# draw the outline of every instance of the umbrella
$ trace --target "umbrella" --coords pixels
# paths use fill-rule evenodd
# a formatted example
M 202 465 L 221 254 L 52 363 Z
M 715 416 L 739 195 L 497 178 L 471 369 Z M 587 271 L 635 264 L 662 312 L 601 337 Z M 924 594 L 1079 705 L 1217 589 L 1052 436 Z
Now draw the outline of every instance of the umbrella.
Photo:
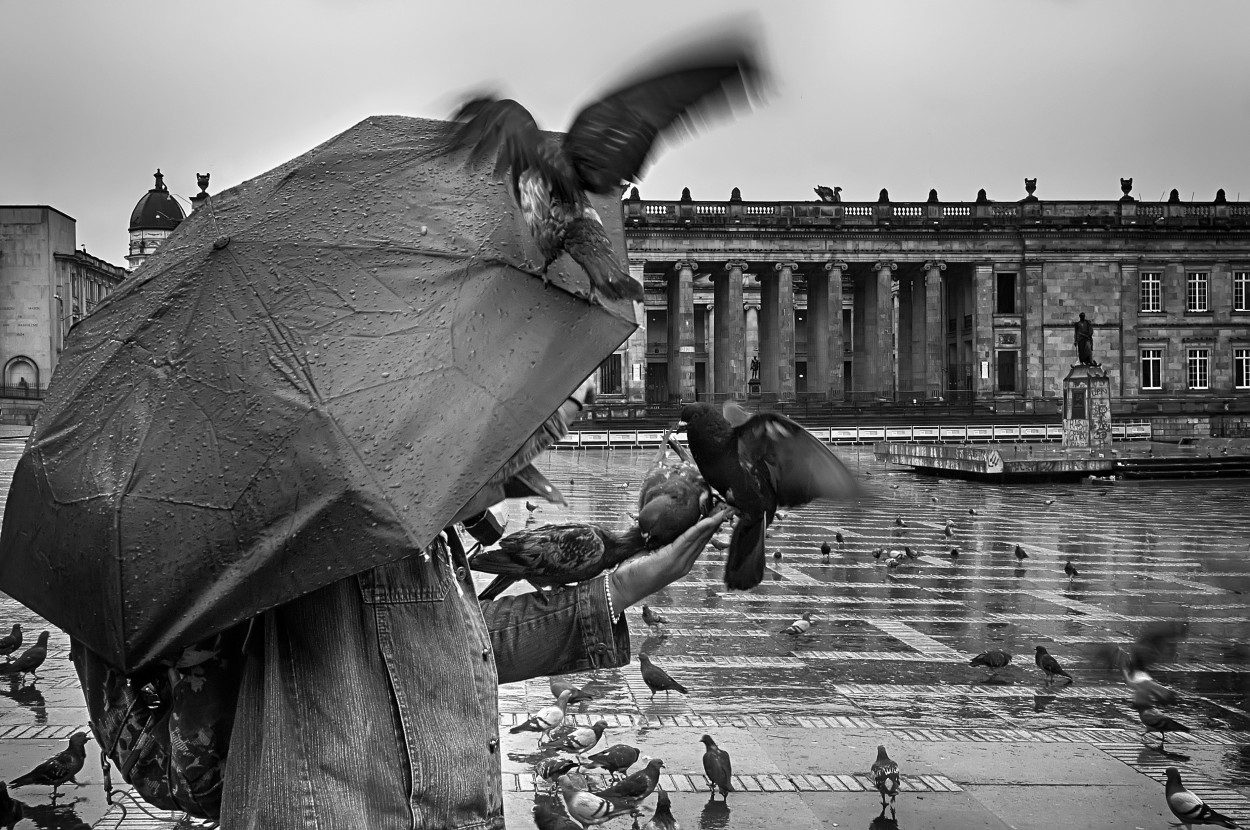
M 0 587 L 127 673 L 266 610 L 355 573 L 421 551 L 635 326 L 631 302 L 591 305 L 586 274 L 566 256 L 541 275 L 542 260 L 505 186 L 445 148 L 445 122 L 399 117 L 373 117 L 282 166 L 211 198 L 187 219 L 156 256 L 72 330 L 11 487 L 0 542 Z M 597 201 L 618 256 L 625 255 L 619 204 Z

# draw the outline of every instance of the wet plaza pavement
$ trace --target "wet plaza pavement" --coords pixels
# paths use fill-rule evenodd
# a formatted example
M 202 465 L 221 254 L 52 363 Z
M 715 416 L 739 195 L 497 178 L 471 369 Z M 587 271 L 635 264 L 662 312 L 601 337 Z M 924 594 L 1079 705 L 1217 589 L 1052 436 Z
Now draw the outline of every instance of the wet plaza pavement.
M 839 454 L 863 474 L 873 498 L 853 508 L 817 503 L 791 512 L 769 532 L 769 572 L 759 589 L 729 593 L 720 582 L 725 553 L 709 548 L 689 576 L 647 600 L 669 620 L 658 636 L 647 629 L 636 606 L 627 612 L 634 652 L 645 651 L 691 692 L 651 698 L 635 661 L 622 669 L 572 676 L 597 698 L 572 708 L 576 723 L 609 722 L 600 746 L 626 742 L 665 762 L 662 786 L 671 793 L 674 814 L 684 828 L 1162 828 L 1173 820 L 1163 797 L 1163 770 L 1177 765 L 1188 787 L 1238 821 L 1250 820 L 1250 667 L 1244 646 L 1250 638 L 1250 483 L 1239 482 L 989 485 L 924 477 L 873 461 L 868 450 L 841 448 Z M 9 780 L 64 746 L 65 737 L 86 723 L 64 636 L 54 633 L 47 663 L 34 685 L 0 676 L 0 780 Z M 512 505 L 512 524 L 582 520 L 623 527 L 652 450 L 561 450 L 539 465 L 569 498 L 570 507 Z M 1126 684 L 1098 660 L 1108 644 L 1130 645 L 1146 625 L 1186 621 L 1189 634 L 1151 670 L 1182 697 L 1167 713 L 1193 730 L 1168 736 L 1166 754 L 1146 743 Z M 506 731 L 551 701 L 547 677 L 500 687 L 508 826 L 529 827 L 534 799 L 546 797 L 531 775 L 539 758 L 534 734 Z M 130 808 L 126 818 L 105 803 L 97 748 L 91 743 L 81 788 L 68 787 L 54 809 L 45 788 L 27 787 L 14 794 L 36 810 L 32 827 L 166 827 Z M 880 817 L 880 802 L 867 776 L 878 744 L 885 745 L 903 774 L 895 824 Z M 706 732 L 733 757 L 736 792 L 710 803 L 699 738 Z M 1073 675 L 1073 683 L 1048 685 L 1032 657 L 1041 644 Z M 0 594 L 0 628 L 20 621 L 32 640 L 42 624 L 23 608 Z M 967 664 L 972 655 L 997 647 L 1015 656 L 996 676 Z M 905 546 L 919 555 L 888 571 L 871 552 Z M 4 490 L 22 442 L 0 442 Z M 817 621 L 799 637 L 780 633 L 800 614 L 811 611 Z M 1070 581 L 1063 569 L 1069 558 L 1081 573 Z M 1018 544 L 1029 554 L 1021 563 L 1012 553 Z M 644 803 L 642 823 L 654 807 L 653 797 Z M 627 816 L 605 826 L 628 827 Z

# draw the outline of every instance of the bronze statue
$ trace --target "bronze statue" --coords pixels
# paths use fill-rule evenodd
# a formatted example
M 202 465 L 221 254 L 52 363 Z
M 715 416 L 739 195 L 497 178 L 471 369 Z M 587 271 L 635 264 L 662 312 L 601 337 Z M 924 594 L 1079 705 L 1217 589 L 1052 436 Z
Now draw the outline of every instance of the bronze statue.
M 759 380 L 760 362 L 757 356 L 753 356 L 750 364 L 751 374 L 751 380 Z
M 1086 316 L 1082 311 L 1074 327 L 1075 343 L 1077 347 L 1079 365 L 1095 367 L 1101 367 L 1093 358 L 1093 324 L 1086 320 Z

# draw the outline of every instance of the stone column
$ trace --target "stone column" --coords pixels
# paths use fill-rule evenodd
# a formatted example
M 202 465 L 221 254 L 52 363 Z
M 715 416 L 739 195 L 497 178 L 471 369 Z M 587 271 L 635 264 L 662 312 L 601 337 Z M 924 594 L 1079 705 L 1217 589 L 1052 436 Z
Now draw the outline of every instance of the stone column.
M 830 343 L 831 330 L 830 263 L 813 270 L 808 276 L 807 305 L 807 316 L 808 394 L 831 400 L 830 390 L 831 368 L 834 364 Z M 839 312 L 837 320 L 839 328 L 841 321 Z M 840 275 L 837 281 L 840 289 Z
M 743 299 L 743 273 L 747 266 L 745 262 L 734 261 L 725 263 L 723 272 L 713 274 L 714 288 L 714 392 L 718 395 L 730 396 L 740 399 L 745 397 L 749 359 L 745 354 L 745 342 Z
M 820 270 L 823 276 L 827 277 L 826 287 L 822 295 L 827 307 L 827 324 L 825 329 L 828 372 L 826 385 L 827 397 L 830 401 L 841 402 L 844 398 L 845 391 L 843 387 L 844 352 L 845 346 L 843 338 L 843 275 L 848 267 L 844 261 L 832 261 L 824 264 Z M 809 331 L 809 355 L 811 352 L 811 335 Z M 809 286 L 809 309 L 811 302 L 811 291 Z
M 911 274 L 900 275 L 897 282 L 897 330 L 896 334 L 897 354 L 897 387 L 899 397 L 910 401 L 915 395 L 916 386 L 913 379 L 914 356 L 912 339 L 914 334 L 912 322 L 913 309 L 916 293 L 913 289 L 913 278 Z
M 1140 372 L 1141 368 L 1137 329 L 1140 309 L 1140 282 L 1139 263 L 1135 259 L 1119 262 L 1121 280 L 1120 285 L 1121 306 L 1120 313 L 1122 324 L 1122 340 L 1119 358 L 1119 388 L 1117 394 L 1122 398 L 1127 394 L 1137 394 L 1140 390 L 1141 379 Z M 1041 269 L 1039 265 L 1039 283 Z M 1095 360 L 1099 359 L 1095 353 Z
M 893 399 L 895 391 L 896 368 L 893 281 L 893 272 L 898 268 L 894 261 L 882 260 L 873 265 L 876 272 L 874 304 L 870 307 L 874 330 L 868 341 L 875 353 L 869 364 L 871 368 L 871 389 L 875 396 Z
M 924 324 L 923 350 L 924 354 L 924 384 L 928 396 L 934 398 L 942 396 L 945 382 L 944 371 L 945 347 L 941 272 L 946 269 L 946 262 L 939 260 L 932 260 L 925 263 Z
M 693 273 L 699 263 L 691 261 L 678 261 L 674 266 L 675 274 L 669 276 L 667 299 L 668 329 L 668 390 L 672 400 L 693 401 L 695 392 L 694 369 Z
M 1043 311 L 1043 263 L 1039 260 L 1027 260 L 1022 263 L 1021 307 L 1020 311 L 1022 320 L 1018 374 L 1018 391 L 1025 397 L 1044 397 L 1046 393 L 1046 362 Z M 1057 383 L 1053 391 L 1059 392 Z
M 627 399 L 632 402 L 641 402 L 645 401 L 646 375 L 647 321 L 645 303 L 638 312 L 638 327 L 628 340 L 625 352 L 626 364 L 623 368 L 624 389 Z M 630 275 L 640 283 L 645 285 L 645 261 L 637 261 L 631 260 L 629 265 Z
M 774 269 L 777 274 L 776 281 L 776 321 L 777 345 L 776 354 L 777 392 L 781 400 L 793 400 L 795 396 L 795 323 L 793 285 L 793 273 L 799 267 L 793 262 L 774 263 Z
M 973 371 L 974 385 L 977 400 L 990 400 L 996 395 L 996 368 L 993 344 L 994 272 L 993 264 L 987 262 L 974 265 L 973 292 L 974 307 L 973 324 Z M 983 365 L 989 370 L 983 373 Z
M 759 337 L 760 387 L 763 394 L 776 394 L 778 390 L 777 362 L 778 352 L 777 310 L 778 302 L 778 285 L 775 279 L 765 273 L 759 273 L 761 306 L 759 317 Z

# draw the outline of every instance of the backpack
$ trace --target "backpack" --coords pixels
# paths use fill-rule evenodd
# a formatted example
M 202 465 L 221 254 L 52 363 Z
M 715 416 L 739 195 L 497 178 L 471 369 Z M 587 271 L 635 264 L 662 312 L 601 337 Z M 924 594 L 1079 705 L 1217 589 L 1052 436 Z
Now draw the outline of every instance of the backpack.
M 215 820 L 219 818 L 225 764 L 245 660 L 244 649 L 249 623 L 241 624 L 185 650 L 175 658 L 131 676 L 121 673 L 80 642 L 71 638 L 71 654 L 85 695 L 91 728 L 105 758 L 106 783 L 109 760 L 142 799 L 161 809 L 183 811 L 195 817 Z

